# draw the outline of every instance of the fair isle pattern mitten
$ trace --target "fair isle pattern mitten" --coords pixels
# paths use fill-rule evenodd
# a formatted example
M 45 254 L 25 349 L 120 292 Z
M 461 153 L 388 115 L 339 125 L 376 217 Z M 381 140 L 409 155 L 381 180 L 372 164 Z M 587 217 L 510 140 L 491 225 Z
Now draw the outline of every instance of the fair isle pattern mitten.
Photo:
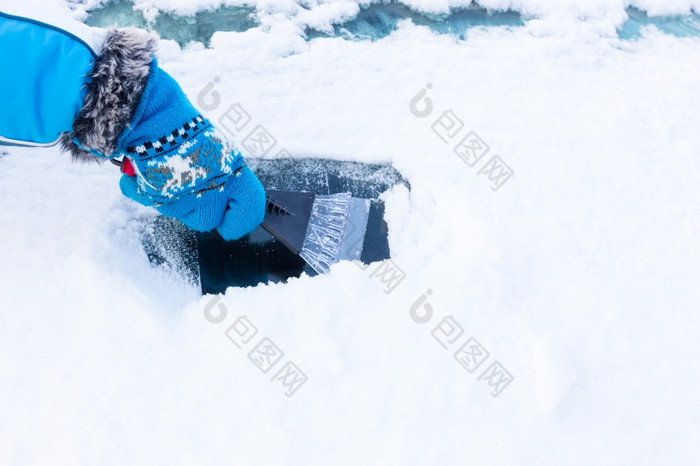
M 259 181 L 245 164 L 242 156 L 191 104 L 175 80 L 160 68 L 152 56 L 154 41 L 139 30 L 109 30 L 101 54 L 97 59 L 91 77 L 84 106 L 74 124 L 73 132 L 64 138 L 64 146 L 70 149 L 76 158 L 97 157 L 126 157 L 134 168 L 135 176 L 123 175 L 119 185 L 124 195 L 144 205 L 152 206 L 165 215 L 177 218 L 191 228 L 200 231 L 208 231 L 216 228 L 225 239 L 236 239 L 251 231 L 261 223 L 264 217 L 265 193 Z

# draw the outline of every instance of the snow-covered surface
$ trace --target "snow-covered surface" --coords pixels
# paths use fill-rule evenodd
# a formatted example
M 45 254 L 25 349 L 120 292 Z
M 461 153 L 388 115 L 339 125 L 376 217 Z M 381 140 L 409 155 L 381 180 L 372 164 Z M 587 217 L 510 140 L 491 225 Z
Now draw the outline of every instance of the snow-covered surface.
M 629 6 L 636 7 L 645 11 L 652 15 L 682 15 L 700 10 L 700 0 L 505 0 L 480 0 L 477 5 L 496 11 L 515 10 L 527 15 L 552 17 L 565 16 L 581 19 L 616 17 L 624 16 L 624 9 Z M 380 0 L 196 0 L 133 0 L 135 7 L 153 13 L 160 11 L 169 11 L 184 14 L 193 14 L 200 10 L 217 8 L 221 6 L 233 6 L 250 5 L 269 14 L 287 18 L 299 15 L 311 22 L 337 19 L 370 4 L 384 3 Z M 473 6 L 472 0 L 403 0 L 402 3 L 417 11 L 438 14 L 443 14 L 455 9 Z M 108 0 L 46 0 L 52 3 L 64 5 L 78 11 L 83 12 L 106 3 Z
M 184 15 L 193 15 L 198 11 L 215 9 L 221 7 L 237 7 L 248 6 L 254 8 L 263 26 L 271 28 L 280 27 L 310 28 L 328 32 L 335 25 L 354 18 L 362 8 L 388 2 L 380 0 L 173 0 L 132 0 L 134 7 L 142 12 L 147 20 L 154 20 L 161 11 Z M 664 16 L 687 15 L 700 11 L 700 0 L 489 0 L 481 0 L 477 5 L 492 12 L 515 11 L 527 18 L 545 20 L 560 28 L 568 28 L 568 22 L 586 20 L 590 25 L 597 25 L 599 30 L 608 33 L 616 27 L 620 27 L 627 18 L 626 8 L 631 7 L 637 8 L 653 16 Z M 414 11 L 430 15 L 445 15 L 456 10 L 477 6 L 470 0 L 403 0 L 400 4 L 406 5 Z M 89 11 L 110 3 L 106 0 L 44 0 L 49 3 L 67 7 L 77 19 L 86 19 Z
M 697 365 L 700 306 L 698 228 L 700 39 L 671 37 L 649 27 L 636 42 L 620 41 L 613 33 L 625 1 L 506 2 L 492 0 L 483 5 L 552 15 L 527 22 L 524 27 L 474 29 L 463 42 L 405 23 L 390 37 L 372 43 L 323 38 L 306 42 L 293 24 L 279 20 L 274 28 L 215 34 L 209 49 L 194 45 L 182 51 L 173 41 L 161 42 L 160 64 L 178 79 L 195 103 L 209 82 L 220 98 L 217 106 L 210 91 L 201 96 L 215 122 L 236 102 L 271 133 L 288 153 L 394 164 L 411 183 L 411 193 L 400 187 L 386 196 L 393 262 L 362 269 L 352 263 L 338 263 L 327 276 L 303 277 L 287 284 L 229 290 L 224 297 L 198 297 L 197 290 L 176 276 L 150 266 L 138 240 L 138 225 L 154 214 L 120 196 L 114 166 L 77 166 L 56 150 L 12 149 L 0 158 L 0 244 L 4 244 L 0 274 L 0 464 L 349 464 L 572 464 L 696 464 L 700 448 L 700 371 Z M 473 169 L 451 150 L 468 131 L 475 131 L 491 149 Z M 453 356 L 471 336 L 489 352 L 489 358 L 471 374 Z M 247 356 L 266 337 L 285 353 L 265 374 Z M 444 143 L 430 127 L 448 109 L 465 124 L 451 144 Z M 515 172 L 496 192 L 481 169 L 496 154 Z M 289 361 L 308 377 L 290 398 L 276 374 Z M 496 398 L 483 372 L 496 361 L 514 377 Z M 234 322 L 253 324 L 259 332 L 240 350 L 225 334 Z M 430 82 L 431 115 L 420 119 L 411 112 L 409 103 Z M 685 13 L 698 2 L 635 2 L 650 11 Z M 464 331 L 445 350 L 442 319 L 450 316 Z M 406 273 L 402 281 L 382 283 L 390 265 Z M 293 11 L 295 2 L 267 1 L 267 8 Z M 449 3 L 413 1 L 414 6 L 438 10 Z M 157 5 L 174 8 L 194 3 L 169 0 Z M 434 313 L 428 323 L 417 323 L 428 309 Z

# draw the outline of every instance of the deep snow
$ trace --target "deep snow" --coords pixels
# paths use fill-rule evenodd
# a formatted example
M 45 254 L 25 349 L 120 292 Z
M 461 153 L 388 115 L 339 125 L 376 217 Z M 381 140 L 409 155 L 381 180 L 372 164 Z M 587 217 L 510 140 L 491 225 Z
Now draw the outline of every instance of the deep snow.
M 393 262 L 363 268 L 340 262 L 327 276 L 303 277 L 286 284 L 229 290 L 224 297 L 198 297 L 197 288 L 173 274 L 150 266 L 138 240 L 139 226 L 155 214 L 120 196 L 115 167 L 74 165 L 59 150 L 11 149 L 0 160 L 0 243 L 5 246 L 0 267 L 0 464 L 533 464 L 696 464 L 700 431 L 698 344 L 700 314 L 698 226 L 700 38 L 679 38 L 645 27 L 639 40 L 625 41 L 615 35 L 629 1 L 483 1 L 483 6 L 514 9 L 535 17 L 519 28 L 472 28 L 463 42 L 407 23 L 382 41 L 360 42 L 325 38 L 307 41 L 300 34 L 297 3 L 290 0 L 258 2 L 264 27 L 214 34 L 210 49 L 194 43 L 183 50 L 173 41 L 161 41 L 159 63 L 176 77 L 195 103 L 201 93 L 215 122 L 236 102 L 269 131 L 289 154 L 392 163 L 411 182 L 412 192 L 399 188 L 386 196 Z M 473 168 L 451 150 L 471 130 L 491 148 Z M 489 352 L 489 358 L 471 374 L 453 356 L 471 336 Z M 285 354 L 264 374 L 247 354 L 266 337 Z M 688 13 L 698 1 L 633 1 L 651 14 Z M 449 145 L 430 126 L 448 109 L 464 123 Z M 496 192 L 482 168 L 497 154 L 514 172 Z M 290 398 L 276 374 L 289 361 L 308 378 Z M 514 379 L 496 398 L 483 373 L 496 360 Z M 225 333 L 242 316 L 259 331 L 239 350 Z M 356 2 L 308 3 L 315 22 L 357 7 Z M 430 82 L 431 115 L 420 119 L 411 112 L 409 103 Z M 448 315 L 464 330 L 445 350 L 441 324 Z M 149 0 L 140 4 L 186 10 L 210 3 Z M 410 6 L 438 11 L 462 3 L 409 1 Z M 381 282 L 389 265 L 406 273 L 401 282 Z M 56 1 L 57 7 L 80 17 L 86 6 Z M 211 82 L 220 99 L 216 106 L 202 90 Z M 433 309 L 429 323 L 416 323 L 426 311 L 420 297 Z M 222 323 L 210 322 L 223 304 Z

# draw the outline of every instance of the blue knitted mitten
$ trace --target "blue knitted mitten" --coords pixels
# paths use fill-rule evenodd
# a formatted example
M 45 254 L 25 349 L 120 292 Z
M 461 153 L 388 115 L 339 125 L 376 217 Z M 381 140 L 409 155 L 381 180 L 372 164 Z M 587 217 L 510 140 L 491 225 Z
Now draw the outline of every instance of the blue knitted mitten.
M 197 112 L 174 79 L 158 67 L 150 46 L 135 51 L 128 46 L 142 36 L 132 30 L 119 30 L 108 33 L 102 52 L 94 67 L 85 106 L 76 120 L 68 148 L 85 158 L 87 152 L 97 156 L 118 157 L 123 155 L 134 168 L 135 176 L 122 175 L 120 187 L 124 195 L 146 206 L 153 206 L 164 215 L 176 218 L 192 229 L 205 232 L 216 228 L 225 239 L 237 239 L 255 229 L 264 220 L 265 192 L 260 182 L 245 164 L 242 156 L 209 121 Z M 113 120 L 100 122 L 102 115 L 117 115 L 128 114 L 128 119 L 115 124 Z M 94 132 L 107 127 L 108 138 L 96 136 Z M 114 86 L 115 79 L 123 81 L 125 86 Z M 126 88 L 126 80 L 136 89 Z M 145 44 L 143 38 L 137 44 Z

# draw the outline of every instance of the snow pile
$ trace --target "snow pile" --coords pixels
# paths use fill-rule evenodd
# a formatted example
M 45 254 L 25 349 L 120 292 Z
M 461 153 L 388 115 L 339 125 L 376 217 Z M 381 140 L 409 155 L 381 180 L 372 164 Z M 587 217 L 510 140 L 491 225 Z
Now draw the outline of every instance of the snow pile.
M 648 28 L 636 42 L 625 42 L 567 18 L 560 34 L 543 33 L 537 20 L 517 29 L 474 29 L 463 42 L 406 23 L 386 39 L 367 43 L 325 38 L 306 42 L 291 28 L 214 34 L 210 48 L 161 42 L 159 63 L 179 80 L 194 103 L 205 97 L 206 115 L 215 123 L 237 102 L 292 155 L 393 163 L 412 184 L 385 195 L 393 261 L 363 269 L 352 263 L 338 263 L 327 276 L 303 277 L 287 284 L 229 290 L 223 297 L 197 297 L 197 290 L 177 276 L 150 266 L 138 240 L 139 229 L 153 213 L 121 197 L 114 166 L 75 166 L 55 150 L 13 149 L 0 158 L 0 243 L 6 246 L 0 264 L 0 416 L 0 464 L 491 464 L 696 464 L 700 431 L 698 348 L 700 290 L 697 285 L 698 184 L 700 38 L 676 38 Z M 561 8 L 614 11 L 623 2 L 557 2 Z M 267 7 L 294 10 L 296 3 L 268 2 Z M 267 364 L 258 349 L 270 350 Z M 514 173 L 503 181 L 504 165 Z
M 446 14 L 456 10 L 478 6 L 493 11 L 517 11 L 527 17 L 582 20 L 604 20 L 616 23 L 624 19 L 626 7 L 635 7 L 647 12 L 652 16 L 673 15 L 687 15 L 694 11 L 700 11 L 700 0 L 494 0 L 484 0 L 474 3 L 470 0 L 404 0 L 398 3 L 406 5 L 416 11 L 431 14 Z M 145 12 L 148 17 L 152 18 L 160 11 L 174 12 L 183 15 L 192 15 L 198 11 L 213 10 L 222 6 L 254 6 L 262 16 L 272 20 L 290 19 L 299 26 L 326 29 L 355 15 L 361 7 L 383 3 L 379 0 L 362 1 L 352 0 L 162 0 L 133 0 L 134 7 Z M 87 11 L 109 2 L 102 0 L 52 0 L 53 2 L 70 7 L 77 14 L 84 17 Z

